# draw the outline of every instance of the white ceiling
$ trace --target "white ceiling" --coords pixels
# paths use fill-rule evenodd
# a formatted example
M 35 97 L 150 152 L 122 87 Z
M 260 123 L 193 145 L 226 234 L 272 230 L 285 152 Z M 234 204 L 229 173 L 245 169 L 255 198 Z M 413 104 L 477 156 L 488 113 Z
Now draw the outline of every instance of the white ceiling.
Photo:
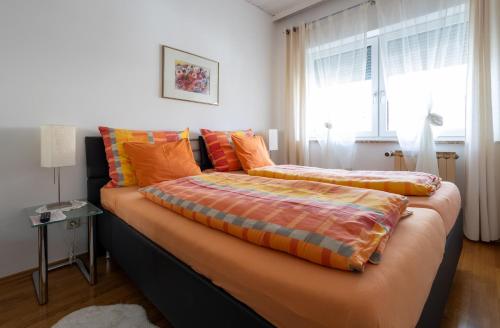
M 303 2 L 302 0 L 247 0 L 251 3 L 260 8 L 271 15 L 275 15 L 286 10 L 291 8 Z
M 269 14 L 273 16 L 273 20 L 278 20 L 303 10 L 324 0 L 246 0 L 250 3 L 258 7 Z

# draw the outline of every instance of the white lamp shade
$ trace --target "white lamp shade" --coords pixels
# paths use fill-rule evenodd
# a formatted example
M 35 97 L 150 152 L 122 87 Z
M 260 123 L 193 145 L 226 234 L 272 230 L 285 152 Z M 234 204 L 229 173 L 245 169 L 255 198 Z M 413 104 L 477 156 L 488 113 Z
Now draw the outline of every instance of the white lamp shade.
M 278 130 L 276 129 L 269 129 L 268 132 L 268 141 L 269 151 L 274 151 L 278 150 Z
M 71 166 L 75 165 L 76 150 L 76 129 L 74 126 L 52 125 L 41 126 L 41 166 L 51 168 L 56 167 Z

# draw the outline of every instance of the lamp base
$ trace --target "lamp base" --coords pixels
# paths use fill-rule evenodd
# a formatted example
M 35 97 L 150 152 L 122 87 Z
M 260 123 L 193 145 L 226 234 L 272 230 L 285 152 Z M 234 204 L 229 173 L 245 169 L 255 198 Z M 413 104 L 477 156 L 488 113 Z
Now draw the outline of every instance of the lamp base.
M 62 202 L 54 203 L 46 205 L 48 211 L 53 210 L 54 210 L 63 208 L 72 206 L 72 203 L 68 201 L 66 201 Z

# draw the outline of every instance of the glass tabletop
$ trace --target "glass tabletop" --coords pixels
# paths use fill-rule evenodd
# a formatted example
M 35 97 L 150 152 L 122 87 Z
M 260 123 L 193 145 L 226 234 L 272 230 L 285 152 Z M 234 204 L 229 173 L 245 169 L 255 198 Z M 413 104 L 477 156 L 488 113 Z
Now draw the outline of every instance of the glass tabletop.
M 80 200 L 86 202 L 86 204 L 79 208 L 66 211 L 62 211 L 63 217 L 59 213 L 55 213 L 51 215 L 51 220 L 45 223 L 40 222 L 39 219 L 40 214 L 35 211 L 44 205 L 33 206 L 24 209 L 24 213 L 28 216 L 29 221 L 32 227 L 37 227 L 65 221 L 84 217 L 88 217 L 98 215 L 104 212 L 99 208 L 85 200 Z

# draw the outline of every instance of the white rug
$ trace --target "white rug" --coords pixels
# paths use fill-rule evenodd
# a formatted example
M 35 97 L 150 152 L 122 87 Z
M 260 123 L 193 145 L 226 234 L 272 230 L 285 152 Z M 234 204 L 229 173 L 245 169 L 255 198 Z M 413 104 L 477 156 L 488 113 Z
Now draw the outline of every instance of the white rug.
M 159 328 L 149 322 L 145 311 L 141 306 L 132 304 L 115 304 L 117 305 L 99 306 L 92 306 L 81 309 L 71 313 L 63 318 L 54 325 L 53 328 L 85 328 L 89 327 L 96 328 Z

